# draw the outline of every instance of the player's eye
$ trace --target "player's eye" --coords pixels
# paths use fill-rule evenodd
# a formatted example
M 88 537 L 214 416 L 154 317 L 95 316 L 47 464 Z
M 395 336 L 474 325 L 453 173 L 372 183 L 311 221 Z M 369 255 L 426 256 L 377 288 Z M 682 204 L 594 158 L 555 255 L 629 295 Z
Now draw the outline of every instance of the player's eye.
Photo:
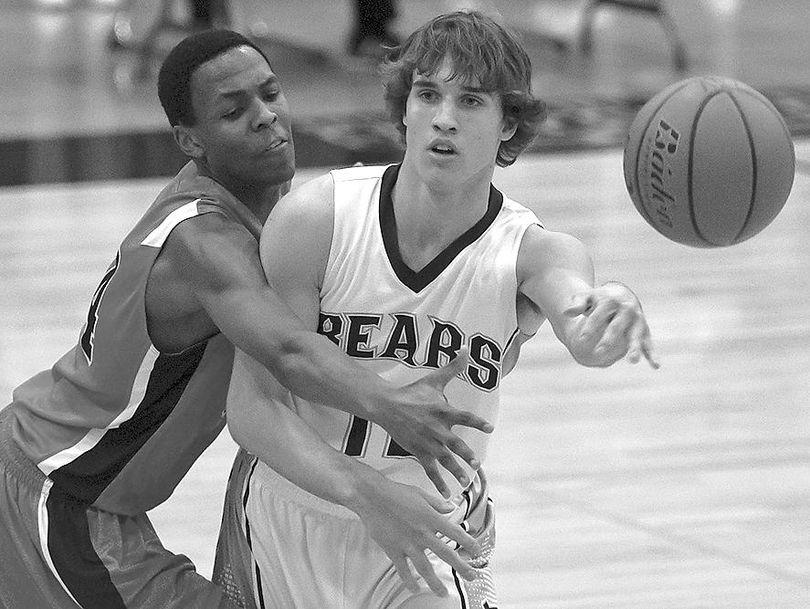
M 226 110 L 220 114 L 222 118 L 228 120 L 234 120 L 238 118 L 242 113 L 241 107 L 235 107 Z
M 438 98 L 438 94 L 434 91 L 429 89 L 423 89 L 417 92 L 417 97 L 422 100 L 426 102 L 430 102 L 434 101 Z

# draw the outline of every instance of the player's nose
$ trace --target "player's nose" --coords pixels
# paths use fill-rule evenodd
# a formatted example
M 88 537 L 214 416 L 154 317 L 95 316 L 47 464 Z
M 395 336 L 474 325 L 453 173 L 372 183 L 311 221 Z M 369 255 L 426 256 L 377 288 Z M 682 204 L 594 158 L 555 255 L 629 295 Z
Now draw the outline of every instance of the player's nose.
M 257 100 L 256 105 L 253 123 L 255 129 L 261 129 L 273 125 L 278 119 L 278 115 L 271 105 L 266 103 L 262 100 Z
M 433 116 L 433 127 L 441 131 L 455 131 L 458 126 L 458 120 L 454 103 L 449 99 L 445 99 L 437 104 L 435 112 Z

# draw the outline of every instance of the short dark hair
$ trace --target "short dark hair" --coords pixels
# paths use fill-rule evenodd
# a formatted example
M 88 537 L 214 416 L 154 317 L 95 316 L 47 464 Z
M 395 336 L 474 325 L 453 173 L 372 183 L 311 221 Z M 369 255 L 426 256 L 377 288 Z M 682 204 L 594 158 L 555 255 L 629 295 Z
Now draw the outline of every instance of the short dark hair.
M 533 96 L 531 90 L 532 68 L 530 58 L 515 34 L 491 18 L 477 11 L 459 11 L 438 16 L 411 34 L 400 47 L 393 49 L 381 66 L 386 104 L 396 127 L 404 140 L 406 128 L 402 121 L 412 85 L 414 71 L 427 75 L 434 74 L 440 67 L 445 57 L 449 58 L 454 68 L 453 77 L 469 81 L 478 81 L 485 90 L 501 95 L 503 116 L 512 125 L 517 125 L 515 135 L 500 144 L 496 161 L 500 167 L 511 165 L 536 136 L 539 126 L 545 118 L 545 104 Z
M 235 47 L 248 46 L 258 51 L 270 65 L 270 62 L 264 51 L 246 37 L 234 31 L 221 29 L 205 31 L 190 35 L 175 46 L 168 55 L 161 66 L 158 77 L 158 96 L 169 122 L 173 126 L 180 124 L 194 125 L 196 121 L 191 100 L 190 81 L 195 70 L 202 64 Z

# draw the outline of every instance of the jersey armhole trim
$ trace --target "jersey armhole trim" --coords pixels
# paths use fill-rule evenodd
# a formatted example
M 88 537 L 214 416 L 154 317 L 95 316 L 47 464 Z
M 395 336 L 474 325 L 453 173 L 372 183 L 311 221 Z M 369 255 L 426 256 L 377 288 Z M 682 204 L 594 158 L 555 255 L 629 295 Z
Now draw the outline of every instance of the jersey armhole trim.
M 185 220 L 193 217 L 199 215 L 198 203 L 202 200 L 198 198 L 178 208 L 167 215 L 165 219 L 142 240 L 140 245 L 148 247 L 161 248 L 171 232 L 178 224 Z

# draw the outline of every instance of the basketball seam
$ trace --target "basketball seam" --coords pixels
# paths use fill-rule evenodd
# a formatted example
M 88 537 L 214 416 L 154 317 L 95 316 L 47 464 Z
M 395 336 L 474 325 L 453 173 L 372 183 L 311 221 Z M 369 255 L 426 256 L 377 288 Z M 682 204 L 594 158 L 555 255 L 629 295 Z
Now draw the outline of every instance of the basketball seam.
M 751 154 L 752 170 L 752 175 L 751 194 L 747 213 L 742 226 L 732 241 L 732 244 L 736 244 L 747 228 L 753 214 L 756 197 L 758 181 L 758 169 L 756 149 L 748 119 L 733 92 L 729 91 L 729 96 L 737 109 L 743 123 L 748 141 Z
M 645 135 L 650 126 L 665 103 L 670 100 L 673 96 L 691 83 L 691 79 L 683 82 L 681 86 L 675 89 L 661 101 L 652 113 L 644 126 L 640 131 L 641 135 L 640 140 L 635 153 L 635 161 L 633 169 L 633 177 L 635 189 L 641 202 L 640 211 L 647 222 L 653 226 L 657 226 L 647 208 L 647 204 L 646 197 L 642 197 L 641 183 L 639 177 L 639 165 L 641 161 L 641 150 L 645 141 Z
M 695 214 L 695 207 L 693 197 L 693 174 L 694 152 L 694 144 L 701 115 L 710 101 L 722 93 L 727 92 L 724 88 L 714 92 L 703 99 L 697 109 L 691 125 L 689 141 L 689 152 L 687 164 L 687 199 L 690 221 L 697 237 L 702 240 L 705 244 L 712 247 L 716 247 L 720 245 L 706 238 L 706 237 L 698 225 Z

